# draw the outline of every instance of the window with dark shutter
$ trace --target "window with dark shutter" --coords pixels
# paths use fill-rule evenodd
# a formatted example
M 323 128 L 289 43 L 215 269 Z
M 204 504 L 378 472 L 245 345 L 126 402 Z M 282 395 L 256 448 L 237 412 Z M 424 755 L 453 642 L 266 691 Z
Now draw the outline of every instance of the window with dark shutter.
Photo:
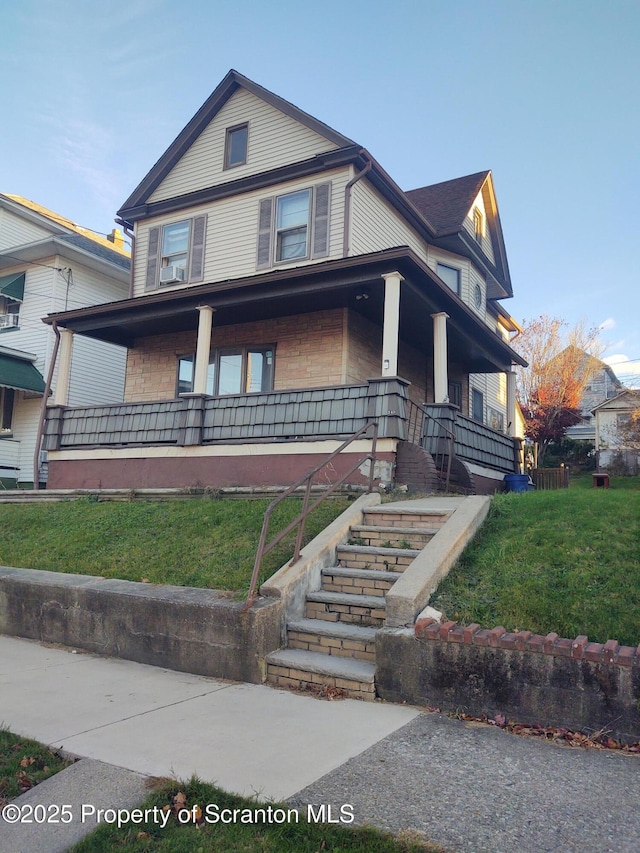
M 269 267 L 271 263 L 271 231 L 273 204 L 273 198 L 260 200 L 259 213 L 258 238 L 257 259 L 257 268 L 261 269 Z
M 192 232 L 190 256 L 189 277 L 189 281 L 201 281 L 204 277 L 204 252 L 205 246 L 206 224 L 207 219 L 206 215 L 195 216 L 192 222 Z
M 326 257 L 329 253 L 329 215 L 330 195 L 331 183 L 315 186 L 314 199 L 314 208 L 313 247 L 312 258 Z
M 146 273 L 145 286 L 145 290 L 154 290 L 157 286 L 159 257 L 160 231 L 160 227 L 152 227 L 149 231 L 149 236 Z

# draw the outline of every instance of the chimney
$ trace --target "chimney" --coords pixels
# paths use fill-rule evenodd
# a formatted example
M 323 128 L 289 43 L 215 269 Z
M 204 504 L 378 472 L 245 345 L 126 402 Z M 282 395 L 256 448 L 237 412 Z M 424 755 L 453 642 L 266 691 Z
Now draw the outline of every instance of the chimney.
M 111 233 L 107 235 L 107 240 L 113 243 L 116 247 L 123 250 L 125 245 L 124 240 L 124 236 L 122 232 L 118 229 L 114 228 Z

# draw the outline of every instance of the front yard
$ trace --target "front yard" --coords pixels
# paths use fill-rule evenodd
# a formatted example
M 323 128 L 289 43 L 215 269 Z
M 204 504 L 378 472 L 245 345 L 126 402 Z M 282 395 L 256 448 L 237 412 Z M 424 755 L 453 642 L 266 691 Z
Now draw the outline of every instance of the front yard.
M 484 627 L 503 626 L 507 631 L 528 630 L 543 634 L 553 631 L 566 638 L 584 634 L 597 643 L 616 638 L 621 644 L 636 645 L 640 642 L 640 478 L 612 478 L 610 489 L 593 489 L 590 477 L 573 482 L 567 490 L 498 495 L 494 498 L 489 516 L 478 536 L 436 592 L 430 604 L 445 612 L 446 617 L 464 624 L 477 623 Z
M 96 502 L 86 498 L 50 504 L 0 505 L 0 565 L 82 574 L 134 581 L 238 591 L 248 589 L 267 500 L 218 499 L 206 498 L 153 502 Z M 305 541 L 309 541 L 348 506 L 347 498 L 328 499 L 313 512 L 306 526 Z M 277 533 L 300 512 L 301 500 L 293 498 L 282 502 L 274 513 L 269 535 Z M 293 533 L 264 559 L 263 581 L 293 554 Z

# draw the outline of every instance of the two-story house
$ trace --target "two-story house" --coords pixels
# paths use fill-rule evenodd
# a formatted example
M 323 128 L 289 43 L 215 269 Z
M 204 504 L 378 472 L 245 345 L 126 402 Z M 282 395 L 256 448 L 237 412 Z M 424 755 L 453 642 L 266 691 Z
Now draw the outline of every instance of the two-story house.
M 46 433 L 51 485 L 60 487 L 253 486 L 290 484 L 373 418 L 379 423 L 376 478 L 387 483 L 406 483 L 418 468 L 435 485 L 434 457 L 454 457 L 459 481 L 469 489 L 492 490 L 518 468 L 513 364 L 524 364 L 508 343 L 517 326 L 499 302 L 513 294 L 491 172 L 485 172 L 404 193 L 365 148 L 236 72 L 231 70 L 119 210 L 119 221 L 133 237 L 133 286 L 130 298 L 82 310 L 68 310 L 46 318 L 63 330 L 128 347 L 124 405 L 80 408 L 69 402 L 49 408 Z M 371 441 L 367 434 L 335 463 L 336 477 Z
M 48 375 L 56 345 L 56 335 L 51 326 L 43 325 L 41 317 L 47 313 L 79 308 L 95 303 L 125 298 L 129 291 L 130 259 L 120 232 L 114 231 L 111 240 L 84 229 L 62 216 L 20 196 L 0 194 L 0 481 L 5 488 L 32 484 L 37 474 L 37 481 L 47 479 L 46 463 L 39 451 L 39 430 L 44 399 L 61 392 L 71 405 L 98 404 L 122 400 L 126 352 L 123 348 L 87 338 L 78 340 L 68 378 L 68 388 L 59 388 L 57 372 Z

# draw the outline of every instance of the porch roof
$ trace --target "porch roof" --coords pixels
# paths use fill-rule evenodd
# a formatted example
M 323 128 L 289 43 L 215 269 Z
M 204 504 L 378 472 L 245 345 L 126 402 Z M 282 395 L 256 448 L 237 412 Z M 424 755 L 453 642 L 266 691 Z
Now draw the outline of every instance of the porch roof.
M 419 349 L 424 349 L 431 337 L 431 313 L 445 311 L 449 316 L 450 350 L 465 360 L 471 372 L 494 372 L 507 369 L 512 363 L 525 364 L 522 358 L 469 307 L 407 246 L 335 260 L 318 264 L 160 292 L 104 304 L 48 315 L 43 322 L 64 327 L 86 336 L 130 347 L 139 338 L 196 329 L 198 320 L 197 306 L 209 305 L 216 309 L 214 325 L 219 326 L 305 313 L 339 307 L 349 307 L 357 311 L 381 325 L 384 294 L 383 274 L 398 271 L 406 278 L 401 300 L 401 337 Z M 356 299 L 366 293 L 366 299 Z

